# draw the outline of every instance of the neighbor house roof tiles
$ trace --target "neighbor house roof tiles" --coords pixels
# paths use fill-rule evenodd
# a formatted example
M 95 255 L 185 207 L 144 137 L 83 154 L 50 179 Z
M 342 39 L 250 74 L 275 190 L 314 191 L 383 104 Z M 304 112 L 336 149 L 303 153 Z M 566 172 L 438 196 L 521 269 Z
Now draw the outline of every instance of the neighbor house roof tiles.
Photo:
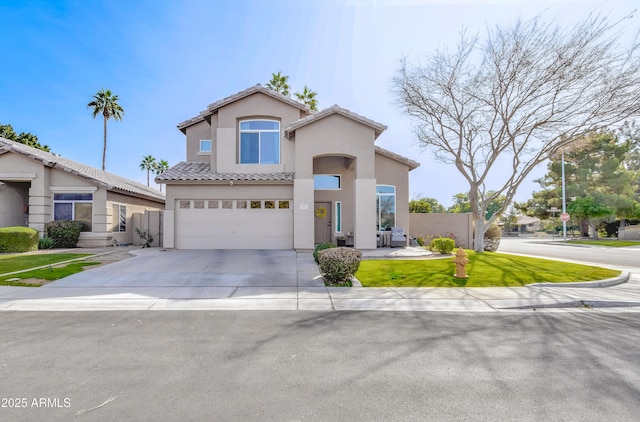
M 110 191 L 115 191 L 133 196 L 140 197 L 163 203 L 165 202 L 165 195 L 158 191 L 142 184 L 98 169 L 51 153 L 0 137 L 0 155 L 5 153 L 12 152 L 42 162 L 45 166 L 58 169 L 80 177 L 105 188 Z

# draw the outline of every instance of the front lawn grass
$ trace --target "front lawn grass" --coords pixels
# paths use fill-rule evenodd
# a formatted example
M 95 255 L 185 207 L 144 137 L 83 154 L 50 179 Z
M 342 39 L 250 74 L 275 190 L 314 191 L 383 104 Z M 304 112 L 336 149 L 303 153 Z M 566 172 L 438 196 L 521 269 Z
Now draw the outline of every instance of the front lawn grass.
M 78 258 L 89 256 L 91 254 L 62 253 L 60 254 L 52 253 L 50 254 L 34 254 L 18 255 L 14 254 L 10 255 L 0 256 L 0 274 L 4 274 L 16 271 L 43 266 Z
M 363 260 L 356 275 L 364 287 L 493 287 L 520 286 L 541 282 L 575 282 L 605 279 L 619 275 L 620 271 L 564 262 L 497 253 L 486 252 L 477 254 L 470 250 L 466 250 L 469 260 L 467 267 L 468 279 L 458 279 L 453 276 L 455 269 L 453 258 L 416 260 Z
M 636 241 L 628 241 L 613 239 L 584 239 L 579 240 L 571 240 L 567 243 L 578 244 L 595 245 L 600 246 L 617 247 L 640 246 L 640 242 Z
M 44 283 L 32 283 L 24 282 L 21 280 L 33 279 L 51 281 L 57 280 L 63 278 L 81 271 L 87 266 L 97 265 L 101 263 L 97 262 L 83 262 L 73 262 L 61 267 L 53 267 L 24 272 L 0 277 L 0 285 L 17 286 L 25 286 L 29 287 L 42 285 Z

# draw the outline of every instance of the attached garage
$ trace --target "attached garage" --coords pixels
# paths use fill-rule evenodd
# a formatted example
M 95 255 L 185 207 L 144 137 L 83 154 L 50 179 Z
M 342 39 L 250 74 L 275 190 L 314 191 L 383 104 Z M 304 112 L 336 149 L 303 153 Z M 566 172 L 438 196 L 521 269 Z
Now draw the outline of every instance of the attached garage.
M 180 199 L 175 202 L 175 247 L 179 249 L 293 249 L 293 212 L 291 208 L 292 200 L 234 200 L 226 199 L 222 200 L 212 199 L 204 200 L 200 199 L 194 200 Z

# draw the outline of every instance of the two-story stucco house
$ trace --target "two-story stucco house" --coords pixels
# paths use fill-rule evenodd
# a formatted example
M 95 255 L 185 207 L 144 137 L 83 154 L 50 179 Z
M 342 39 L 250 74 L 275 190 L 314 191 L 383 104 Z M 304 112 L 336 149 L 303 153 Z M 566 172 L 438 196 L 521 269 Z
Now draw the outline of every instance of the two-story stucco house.
M 314 113 L 303 104 L 261 86 L 257 85 L 211 104 L 197 116 L 179 124 L 178 128 L 186 135 L 186 159 L 156 178 L 156 182 L 166 184 L 166 208 L 164 216 L 164 247 L 183 249 L 312 249 L 316 243 L 342 241 L 361 249 L 375 249 L 379 232 L 396 226 L 408 229 L 408 173 L 419 166 L 416 162 L 376 146 L 375 141 L 387 127 L 336 105 Z

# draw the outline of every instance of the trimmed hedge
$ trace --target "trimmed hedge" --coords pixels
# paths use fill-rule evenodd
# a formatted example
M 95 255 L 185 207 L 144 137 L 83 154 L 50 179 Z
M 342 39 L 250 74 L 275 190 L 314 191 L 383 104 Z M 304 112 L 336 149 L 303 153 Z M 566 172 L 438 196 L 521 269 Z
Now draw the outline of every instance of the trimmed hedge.
M 446 238 L 440 237 L 432 240 L 429 249 L 433 251 L 436 251 L 441 254 L 450 254 L 453 250 L 455 246 L 455 241 L 450 238 Z
M 324 249 L 318 253 L 320 270 L 326 282 L 334 284 L 345 284 L 345 282 L 350 282 L 351 277 L 353 277 L 358 270 L 362 253 L 352 248 L 342 247 Z
M 48 237 L 52 239 L 54 248 L 75 248 L 77 245 L 82 227 L 82 223 L 78 221 L 61 220 L 57 221 L 52 221 L 46 224 L 45 229 Z
M 21 252 L 36 251 L 38 248 L 39 236 L 39 232 L 34 229 L 26 227 L 18 227 L 6 227 L 0 228 L 0 253 L 11 252 Z
M 331 243 L 319 243 L 315 248 L 312 254 L 316 264 L 320 264 L 319 263 L 318 253 L 323 250 L 325 250 L 331 248 L 336 248 L 336 245 L 335 245 Z

